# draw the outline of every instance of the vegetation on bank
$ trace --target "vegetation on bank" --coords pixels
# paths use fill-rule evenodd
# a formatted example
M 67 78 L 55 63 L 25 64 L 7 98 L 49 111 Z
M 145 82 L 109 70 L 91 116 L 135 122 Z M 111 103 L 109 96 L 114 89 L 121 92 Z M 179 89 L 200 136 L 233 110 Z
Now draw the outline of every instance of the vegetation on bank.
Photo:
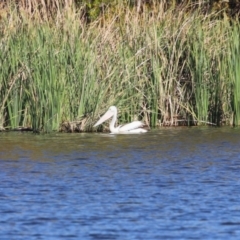
M 187 125 L 211 123 L 218 125 L 240 125 L 240 25 L 238 19 L 232 19 L 223 11 L 212 11 L 207 13 L 201 9 L 188 4 L 166 8 L 166 2 L 156 3 L 150 8 L 142 4 L 140 12 L 137 7 L 125 5 L 123 1 L 116 1 L 114 11 L 105 7 L 104 14 L 98 14 L 90 21 L 86 21 L 81 6 L 70 5 L 62 7 L 55 5 L 56 10 L 50 18 L 48 12 L 39 11 L 33 8 L 25 8 L 12 4 L 0 12 L 0 129 L 28 128 L 38 131 L 50 132 L 54 130 L 79 131 L 91 131 L 94 123 L 110 105 L 116 105 L 120 110 L 119 116 L 122 123 L 142 118 L 150 127 L 163 125 L 168 126 L 183 124 Z

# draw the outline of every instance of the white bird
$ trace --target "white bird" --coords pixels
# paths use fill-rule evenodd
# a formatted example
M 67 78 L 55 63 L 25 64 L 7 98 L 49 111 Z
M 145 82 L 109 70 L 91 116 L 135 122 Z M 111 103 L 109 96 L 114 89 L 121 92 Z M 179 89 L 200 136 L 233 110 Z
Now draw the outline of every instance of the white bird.
M 95 127 L 106 121 L 108 119 L 112 117 L 113 117 L 110 123 L 110 130 L 112 134 L 122 134 L 139 133 L 143 133 L 147 132 L 147 130 L 142 128 L 144 125 L 141 121 L 134 121 L 125 125 L 120 125 L 117 127 L 115 127 L 115 125 L 117 118 L 117 109 L 115 106 L 111 106 L 108 110 L 98 121 L 93 127 Z

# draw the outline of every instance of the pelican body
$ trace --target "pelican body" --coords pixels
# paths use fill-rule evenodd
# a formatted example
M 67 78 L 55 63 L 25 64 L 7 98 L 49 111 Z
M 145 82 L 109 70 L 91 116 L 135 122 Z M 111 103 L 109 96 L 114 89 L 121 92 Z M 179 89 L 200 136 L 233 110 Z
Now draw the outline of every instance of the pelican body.
M 112 117 L 112 119 L 110 123 L 110 132 L 113 134 L 124 134 L 139 133 L 143 133 L 147 132 L 147 130 L 142 128 L 144 125 L 141 121 L 134 121 L 125 125 L 120 125 L 117 127 L 115 127 L 115 125 L 117 118 L 117 109 L 115 106 L 111 106 L 108 110 L 98 121 L 94 126 L 95 127 L 101 124 L 107 120 Z

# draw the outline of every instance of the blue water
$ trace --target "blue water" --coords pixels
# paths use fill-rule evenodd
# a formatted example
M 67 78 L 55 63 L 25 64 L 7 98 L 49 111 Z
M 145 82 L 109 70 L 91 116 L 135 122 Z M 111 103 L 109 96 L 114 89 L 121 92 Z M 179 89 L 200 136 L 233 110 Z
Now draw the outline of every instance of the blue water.
M 0 133 L 0 178 L 1 182 L 0 195 L 0 240 L 15 239 L 117 239 L 121 240 L 136 239 L 240 239 L 240 130 L 228 128 L 205 128 L 169 128 L 157 130 L 141 135 L 78 134 L 65 134 L 35 135 L 27 133 Z

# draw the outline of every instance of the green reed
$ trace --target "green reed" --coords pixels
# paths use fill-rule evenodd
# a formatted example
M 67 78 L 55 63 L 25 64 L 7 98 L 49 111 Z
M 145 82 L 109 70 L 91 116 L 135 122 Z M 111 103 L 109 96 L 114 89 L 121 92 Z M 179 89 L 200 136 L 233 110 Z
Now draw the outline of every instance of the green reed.
M 229 24 L 229 19 L 220 19 L 214 14 L 207 16 L 197 12 L 176 11 L 172 9 L 163 12 L 163 5 L 156 5 L 151 14 L 146 10 L 140 15 L 132 9 L 126 9 L 121 3 L 116 14 L 110 13 L 97 19 L 88 25 L 80 20 L 80 14 L 72 9 L 68 9 L 62 12 L 55 21 L 45 21 L 41 19 L 41 23 L 23 14 L 20 22 L 18 14 L 13 10 L 10 15 L 11 19 L 2 20 L 1 24 L 0 57 L 1 61 L 0 80 L 0 128 L 32 127 L 36 131 L 48 132 L 59 129 L 62 123 L 77 122 L 81 131 L 91 131 L 94 123 L 99 117 L 111 105 L 116 105 L 119 109 L 119 118 L 122 123 L 138 119 L 142 119 L 149 125 L 153 127 L 161 125 L 177 125 L 184 120 L 186 124 L 215 123 L 219 125 L 223 123 L 231 123 L 232 113 L 234 118 L 233 124 L 238 125 L 240 112 L 239 87 L 239 27 L 238 23 Z
M 196 117 L 195 115 L 197 121 L 203 121 L 207 122 L 208 120 L 209 99 L 210 95 L 209 91 L 210 91 L 209 85 L 211 74 L 211 56 L 208 56 L 209 52 L 208 51 L 208 46 L 206 46 L 206 32 L 202 29 L 202 25 L 199 21 L 195 22 L 198 24 L 191 34 L 191 35 L 194 40 L 189 43 L 189 64 L 193 85 L 193 89 L 195 97 Z
M 230 75 L 229 77 L 232 85 L 232 99 L 233 119 L 233 125 L 239 125 L 240 123 L 240 45 L 239 41 L 240 37 L 240 31 L 239 33 L 240 26 L 239 24 L 235 24 L 231 33 L 231 39 L 230 37 L 231 42 L 229 48 L 231 49 L 228 60 L 229 61 Z

